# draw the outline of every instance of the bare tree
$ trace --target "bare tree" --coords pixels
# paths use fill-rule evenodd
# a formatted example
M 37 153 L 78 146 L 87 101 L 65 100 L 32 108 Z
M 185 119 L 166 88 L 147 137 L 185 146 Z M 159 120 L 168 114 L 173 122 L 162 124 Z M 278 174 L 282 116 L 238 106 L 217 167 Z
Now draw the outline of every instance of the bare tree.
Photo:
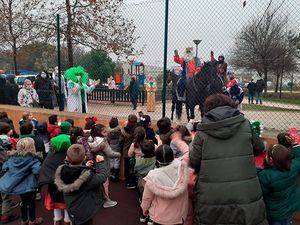
M 297 70 L 298 67 L 297 62 L 297 56 L 299 55 L 299 51 L 298 47 L 300 43 L 300 36 L 295 34 L 291 31 L 290 31 L 286 33 L 285 37 L 282 41 L 281 39 L 281 44 L 276 47 L 278 48 L 274 48 L 273 53 L 273 54 L 277 56 L 273 66 L 271 69 L 274 73 L 276 76 L 275 92 L 278 92 L 278 88 L 279 89 L 281 93 L 282 85 L 282 79 L 285 73 L 291 73 Z
M 251 22 L 248 26 L 244 27 L 240 33 L 237 37 L 235 42 L 235 46 L 233 52 L 233 56 L 231 60 L 234 66 L 241 68 L 252 69 L 256 70 L 259 75 L 264 78 L 265 82 L 267 82 L 268 76 L 269 71 L 273 68 L 276 61 L 280 58 L 282 53 L 279 51 L 273 51 L 276 49 L 280 49 L 285 38 L 286 34 L 286 26 L 288 21 L 287 17 L 282 17 L 278 16 L 276 17 L 274 12 L 270 11 L 265 14 L 263 18 L 258 18 Z
M 93 0 L 73 0 L 47 1 L 43 0 L 41 4 L 44 8 L 40 11 L 44 11 L 44 18 L 48 19 L 49 11 L 51 15 L 60 14 L 62 18 L 61 30 L 67 43 L 69 66 L 73 66 L 74 63 L 73 54 L 74 45 L 80 45 L 87 46 L 93 49 L 101 50 L 110 53 L 114 53 L 118 56 L 128 56 L 133 54 L 134 50 L 133 46 L 138 37 L 134 35 L 135 29 L 134 22 L 123 17 L 121 11 L 123 0 L 103 0 L 99 1 Z
M 17 74 L 17 51 L 23 46 L 28 44 L 37 38 L 37 30 L 36 24 L 34 20 L 34 16 L 36 8 L 40 1 L 36 0 L 0 0 L 0 40 L 3 44 L 4 48 L 11 49 L 15 73 Z

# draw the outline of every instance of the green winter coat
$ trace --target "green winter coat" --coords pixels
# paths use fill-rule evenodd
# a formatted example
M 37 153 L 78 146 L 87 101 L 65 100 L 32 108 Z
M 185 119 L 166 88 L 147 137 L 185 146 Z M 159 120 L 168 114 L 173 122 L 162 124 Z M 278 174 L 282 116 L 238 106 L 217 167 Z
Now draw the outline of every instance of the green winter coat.
M 234 225 L 238 224 L 249 225 L 267 224 L 265 208 L 262 193 L 256 172 L 254 156 L 254 144 L 257 151 L 263 151 L 264 147 L 262 142 L 258 139 L 254 139 L 251 130 L 249 122 L 239 111 L 228 106 L 223 106 L 214 109 L 205 114 L 201 124 L 197 127 L 197 133 L 192 145 L 190 153 L 190 164 L 198 173 L 198 179 L 194 191 L 194 220 L 193 224 L 197 225 L 204 224 L 214 225 L 227 224 Z M 251 144 L 255 141 L 260 141 L 260 143 Z
M 267 168 L 259 171 L 258 174 L 259 180 L 262 188 L 264 199 L 266 206 L 268 220 L 273 221 L 288 219 L 292 218 L 293 213 L 300 209 L 300 190 L 298 186 L 298 175 L 300 171 L 300 145 L 292 149 L 294 156 L 290 170 L 291 171 L 281 171 L 275 168 Z
M 156 160 L 155 155 L 154 157 L 148 158 L 140 157 L 142 158 L 136 158 L 135 168 L 134 169 L 138 184 L 138 187 L 140 195 L 141 196 L 143 195 L 144 187 L 145 184 L 143 178 L 147 176 L 150 170 L 156 169 L 155 168 L 156 164 Z

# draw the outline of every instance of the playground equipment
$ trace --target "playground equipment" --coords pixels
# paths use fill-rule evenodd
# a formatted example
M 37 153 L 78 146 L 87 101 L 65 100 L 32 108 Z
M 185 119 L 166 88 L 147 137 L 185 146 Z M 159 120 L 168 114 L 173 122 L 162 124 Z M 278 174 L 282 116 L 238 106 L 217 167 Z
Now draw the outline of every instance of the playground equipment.
M 129 62 L 130 68 L 128 68 L 128 74 L 130 77 L 130 79 L 132 75 L 134 75 L 136 76 L 139 83 L 140 87 L 144 87 L 145 85 L 145 67 L 144 63 L 136 61 L 131 61 Z

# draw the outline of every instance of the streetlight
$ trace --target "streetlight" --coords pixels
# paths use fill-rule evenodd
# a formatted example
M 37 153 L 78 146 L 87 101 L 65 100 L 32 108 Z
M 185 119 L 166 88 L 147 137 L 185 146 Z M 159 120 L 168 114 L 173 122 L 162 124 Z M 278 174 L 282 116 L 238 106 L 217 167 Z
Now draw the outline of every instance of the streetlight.
M 203 40 L 193 40 L 194 44 L 195 42 L 196 48 L 196 58 L 198 58 L 198 46 L 201 42 Z

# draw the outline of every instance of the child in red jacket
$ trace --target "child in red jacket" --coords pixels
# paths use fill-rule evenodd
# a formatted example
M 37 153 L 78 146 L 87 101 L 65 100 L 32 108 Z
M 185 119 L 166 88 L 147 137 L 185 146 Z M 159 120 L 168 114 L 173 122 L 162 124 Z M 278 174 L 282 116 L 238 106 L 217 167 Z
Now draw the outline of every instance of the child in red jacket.
M 48 127 L 48 131 L 50 134 L 50 139 L 56 136 L 60 133 L 59 120 L 59 119 L 58 115 L 51 115 L 48 119 L 49 123 Z

